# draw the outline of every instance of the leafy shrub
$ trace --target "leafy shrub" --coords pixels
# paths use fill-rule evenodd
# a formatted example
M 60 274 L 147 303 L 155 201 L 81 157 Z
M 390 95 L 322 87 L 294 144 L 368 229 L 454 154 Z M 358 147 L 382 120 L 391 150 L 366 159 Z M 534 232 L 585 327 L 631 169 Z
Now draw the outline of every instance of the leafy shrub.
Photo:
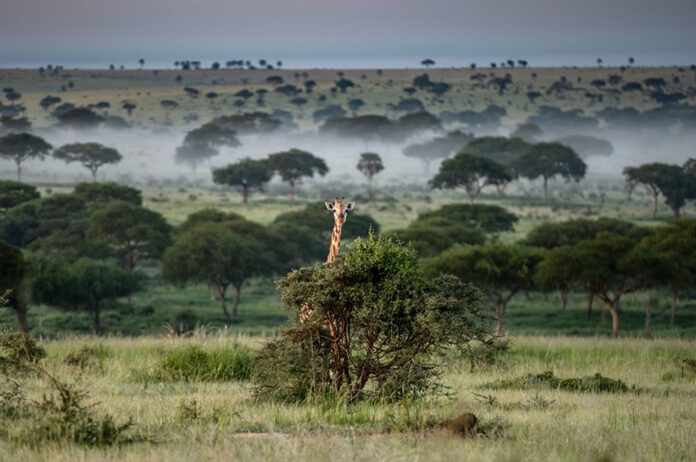
M 160 363 L 155 378 L 164 381 L 213 381 L 248 380 L 252 373 L 252 358 L 248 349 L 239 346 L 218 348 L 207 352 L 194 344 L 168 353 Z
M 6 373 L 9 371 L 15 371 L 26 370 L 32 365 L 38 363 L 39 360 L 46 356 L 45 350 L 35 342 L 35 340 L 21 332 L 0 332 L 0 373 Z
M 267 343 L 257 356 L 255 373 L 257 397 L 291 401 L 303 400 L 313 395 L 343 395 L 350 401 L 360 398 L 396 400 L 423 395 L 436 389 L 438 371 L 432 355 L 453 346 L 464 347 L 469 341 L 478 340 L 486 344 L 492 341 L 484 313 L 485 303 L 480 290 L 451 276 L 428 282 L 418 267 L 415 252 L 391 238 L 371 234 L 366 240 L 358 239 L 348 253 L 331 264 L 319 264 L 292 272 L 278 283 L 284 308 L 292 313 L 291 326 L 283 331 L 279 339 Z
M 498 389 L 524 389 L 546 387 L 567 391 L 590 392 L 626 392 L 630 389 L 622 380 L 602 376 L 601 374 L 597 373 L 592 376 L 573 378 L 564 378 L 555 377 L 552 371 L 546 371 L 539 374 L 528 374 L 517 378 L 498 380 L 488 385 L 489 388 Z
M 67 355 L 64 362 L 69 365 L 79 368 L 80 370 L 97 369 L 101 369 L 105 359 L 111 356 L 111 351 L 100 343 L 99 345 L 89 346 L 84 346 L 80 349 Z

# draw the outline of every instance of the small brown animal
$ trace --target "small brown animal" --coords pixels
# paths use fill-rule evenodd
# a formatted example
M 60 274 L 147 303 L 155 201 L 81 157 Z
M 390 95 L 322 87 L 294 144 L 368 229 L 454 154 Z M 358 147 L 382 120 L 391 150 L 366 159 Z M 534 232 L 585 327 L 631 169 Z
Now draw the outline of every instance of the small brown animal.
M 477 417 L 471 413 L 465 413 L 454 419 L 448 419 L 438 424 L 436 427 L 458 436 L 465 437 L 469 436 L 473 434 L 473 429 L 477 422 Z

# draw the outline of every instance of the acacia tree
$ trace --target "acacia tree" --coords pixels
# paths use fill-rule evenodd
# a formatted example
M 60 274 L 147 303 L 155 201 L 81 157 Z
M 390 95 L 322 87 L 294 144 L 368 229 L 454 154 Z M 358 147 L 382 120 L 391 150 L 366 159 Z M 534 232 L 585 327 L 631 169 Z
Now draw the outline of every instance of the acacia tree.
M 643 264 L 646 268 L 650 269 L 658 284 L 669 287 L 671 293 L 670 324 L 675 324 L 675 314 L 678 304 L 679 293 L 683 290 L 696 285 L 696 220 L 688 219 L 678 219 L 669 222 L 655 229 L 654 235 L 647 238 L 643 244 L 659 252 L 658 257 Z
M 204 222 L 182 233 L 171 247 L 165 252 L 162 262 L 162 272 L 164 279 L 175 284 L 206 283 L 213 287 L 219 296 L 226 325 L 231 325 L 232 317 L 236 316 L 243 283 L 250 278 L 270 274 L 274 268 L 274 258 L 269 248 L 260 240 L 251 234 L 236 232 L 231 227 L 234 223 L 224 222 Z M 234 287 L 235 293 L 231 316 L 228 310 L 226 294 L 230 284 Z
M 241 191 L 244 205 L 248 204 L 248 197 L 251 190 L 256 189 L 262 191 L 265 184 L 269 182 L 272 176 L 272 172 L 269 167 L 267 160 L 254 160 L 249 158 L 245 158 L 234 164 L 230 164 L 226 167 L 218 168 L 213 170 L 213 182 L 220 184 L 225 184 L 231 186 L 238 186 Z
M 17 175 L 18 181 L 21 181 L 21 166 L 24 161 L 36 158 L 43 160 L 46 154 L 52 150 L 52 146 L 40 137 L 26 133 L 17 134 L 11 133 L 0 138 L 0 156 L 14 161 L 17 167 Z
M 472 204 L 485 186 L 506 184 L 513 179 L 503 165 L 492 160 L 463 151 L 461 151 L 452 158 L 444 160 L 437 175 L 431 179 L 429 183 L 431 187 L 452 189 L 458 187 L 464 188 Z
M 100 312 L 104 301 L 131 294 L 138 289 L 141 276 L 121 268 L 99 261 L 88 259 L 80 259 L 73 263 L 69 264 L 61 260 L 42 258 L 33 263 L 35 275 L 32 284 L 32 297 L 35 302 L 54 305 L 66 310 L 91 312 L 93 319 L 93 331 L 96 336 L 101 334 Z
M 419 158 L 424 164 L 425 175 L 428 175 L 430 168 L 430 163 L 435 160 L 448 157 L 452 154 L 461 150 L 472 140 L 473 135 L 463 133 L 459 130 L 455 130 L 442 137 L 437 137 L 424 143 L 406 146 L 402 151 L 405 156 L 410 157 Z
M 544 258 L 537 267 L 535 277 L 535 282 L 541 289 L 554 288 L 558 290 L 561 300 L 561 310 L 564 311 L 567 305 L 568 296 L 571 289 L 577 282 L 577 276 L 576 269 L 581 264 L 582 254 L 579 253 L 577 248 L 573 246 L 563 246 L 552 249 L 554 250 L 546 253 Z M 591 318 L 591 306 L 588 302 L 588 309 L 586 315 L 587 319 Z
M 80 163 L 91 172 L 93 182 L 96 182 L 96 177 L 98 168 L 106 164 L 114 164 L 122 161 L 122 156 L 116 149 L 108 147 L 98 143 L 74 143 L 64 145 L 55 151 L 53 155 L 58 159 L 63 160 L 67 163 L 76 162 Z
M 546 203 L 548 196 L 548 180 L 560 176 L 568 181 L 572 180 L 579 181 L 585 176 L 587 166 L 572 149 L 557 142 L 545 143 L 546 142 L 533 145 L 522 154 L 511 161 L 510 166 L 519 176 L 534 180 L 539 177 L 543 178 L 543 199 Z
M 656 162 L 641 165 L 638 167 L 625 167 L 623 171 L 630 192 L 639 184 L 643 185 L 648 192 L 652 195 L 653 203 L 651 212 L 652 218 L 656 218 L 658 207 L 658 198 L 661 191 L 660 185 L 665 185 L 668 181 L 668 177 L 672 176 L 672 169 L 677 166 L 673 166 L 663 163 Z
M 462 280 L 472 282 L 485 293 L 494 307 L 496 319 L 496 336 L 501 334 L 508 304 L 513 297 L 522 290 L 533 288 L 535 269 L 543 257 L 543 250 L 516 244 L 509 245 L 499 242 L 488 242 L 482 246 L 456 245 L 445 251 L 438 257 L 426 260 L 425 265 L 427 272 L 434 274 L 446 273 L 455 275 Z
M 24 281 L 28 272 L 28 267 L 21 250 L 6 243 L 0 240 L 0 282 L 1 297 L 8 290 L 6 296 L 0 298 L 5 298 L 5 304 L 15 312 L 20 330 L 25 333 L 28 333 L 27 318 L 27 307 L 24 290 Z
M 373 176 L 383 170 L 384 168 L 381 157 L 377 153 L 367 152 L 361 154 L 360 159 L 357 165 L 357 169 L 366 176 L 368 183 L 368 199 L 371 201 L 373 197 L 372 182 Z
M 293 202 L 296 183 L 304 177 L 313 177 L 315 173 L 323 176 L 328 172 L 328 168 L 324 160 L 315 156 L 309 152 L 297 149 L 271 154 L 268 159 L 268 164 L 272 170 L 280 175 L 283 181 L 287 182 L 290 187 L 289 196 L 289 200 Z

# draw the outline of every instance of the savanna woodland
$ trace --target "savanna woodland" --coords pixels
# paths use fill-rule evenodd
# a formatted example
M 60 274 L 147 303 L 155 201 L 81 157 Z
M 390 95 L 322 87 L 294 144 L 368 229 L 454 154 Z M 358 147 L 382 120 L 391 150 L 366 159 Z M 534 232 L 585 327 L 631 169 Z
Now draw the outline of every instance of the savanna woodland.
M 537 68 L 523 56 L 501 62 L 465 63 L 449 69 L 428 57 L 411 69 L 286 69 L 281 60 L 176 60 L 166 69 L 146 69 L 146 59 L 92 70 L 53 65 L 0 71 L 0 460 L 570 460 L 695 460 L 696 444 L 696 66 L 642 67 L 631 58 L 616 66 Z

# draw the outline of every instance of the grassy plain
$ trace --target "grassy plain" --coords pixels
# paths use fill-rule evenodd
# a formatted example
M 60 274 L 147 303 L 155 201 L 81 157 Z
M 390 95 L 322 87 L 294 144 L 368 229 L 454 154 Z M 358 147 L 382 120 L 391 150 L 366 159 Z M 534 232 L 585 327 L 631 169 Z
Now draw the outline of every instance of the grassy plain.
M 505 108 L 508 114 L 501 123 L 512 128 L 543 105 L 552 105 L 566 110 L 580 109 L 590 113 L 609 107 L 633 107 L 641 111 L 658 106 L 647 92 L 612 93 L 613 87 L 598 90 L 589 83 L 596 79 L 607 80 L 610 75 L 620 75 L 623 83 L 643 80 L 650 77 L 665 78 L 670 92 L 683 92 L 692 103 L 696 95 L 688 90 L 696 84 L 696 73 L 689 67 L 630 67 L 623 70 L 609 67 L 583 68 L 543 68 L 421 69 L 349 70 L 326 69 L 286 70 L 143 70 L 87 70 L 65 69 L 54 75 L 48 72 L 42 76 L 37 70 L 21 69 L 0 69 L 0 86 L 13 88 L 23 95 L 17 102 L 26 105 L 28 118 L 37 126 L 49 126 L 56 120 L 39 106 L 39 101 L 49 93 L 77 106 L 107 102 L 111 107 L 105 110 L 111 115 L 120 116 L 137 127 L 151 129 L 173 126 L 191 129 L 217 115 L 240 112 L 284 110 L 292 112 L 301 128 L 315 128 L 311 115 L 314 110 L 329 104 L 337 104 L 347 109 L 347 100 L 361 98 L 366 104 L 359 110 L 360 114 L 394 114 L 388 106 L 408 97 L 403 88 L 411 87 L 415 76 L 428 72 L 432 81 L 452 84 L 452 89 L 439 99 L 424 91 L 418 91 L 412 96 L 421 99 L 427 110 L 436 113 L 448 110 L 460 111 L 466 109 L 481 111 L 492 103 Z M 299 107 L 290 103 L 291 98 L 274 91 L 277 86 L 265 82 L 269 76 L 281 76 L 286 84 L 292 84 L 303 90 L 306 79 L 317 82 L 312 94 L 302 94 L 309 102 Z M 235 106 L 235 93 L 243 89 L 268 91 L 260 105 L 255 97 L 249 98 L 242 107 Z M 485 85 L 492 74 L 500 78 L 510 73 L 513 82 L 502 95 L 492 86 Z M 545 93 L 562 76 L 577 89 L 559 96 Z M 344 93 L 330 91 L 340 77 L 339 73 L 356 84 Z M 178 105 L 168 117 L 160 103 L 164 99 L 176 101 Z M 583 90 L 604 94 L 603 102 L 587 99 Z M 130 116 L 122 106 L 124 101 L 134 102 L 137 107 Z M 188 96 L 183 87 L 195 87 L 201 95 L 195 99 Z M 527 96 L 528 91 L 537 91 L 543 94 L 532 103 Z M 484 74 L 483 85 L 471 79 L 474 74 Z M 190 114 L 198 115 L 198 121 L 184 120 Z M 203 96 L 212 91 L 218 96 L 212 100 Z M 326 102 L 318 101 L 319 94 L 328 98 Z
M 453 354 L 441 359 L 447 368 L 443 378 L 448 394 L 395 404 L 379 403 L 308 402 L 300 404 L 279 404 L 254 400 L 250 381 L 200 382 L 142 380 L 143 372 L 153 371 L 169 352 L 195 344 L 208 351 L 235 343 L 254 349 L 264 340 L 255 337 L 218 335 L 188 339 L 143 337 L 136 339 L 70 337 L 43 343 L 49 355 L 41 363 L 52 374 L 89 392 L 95 410 L 112 414 L 118 423 L 133 418 L 134 425 L 128 434 L 139 442 L 95 450 L 67 443 L 48 443 L 35 447 L 0 440 L 0 460 L 92 461 L 177 460 L 443 460 L 615 461 L 638 460 L 689 461 L 696 455 L 693 439 L 696 429 L 694 376 L 680 376 L 674 359 L 694 357 L 694 340 L 644 340 L 553 337 L 512 337 L 512 348 L 494 364 L 471 370 L 469 362 Z M 558 377 L 588 376 L 597 373 L 624 381 L 631 389 L 624 393 L 569 392 L 541 387 L 500 390 L 489 387 L 492 381 L 550 370 Z M 474 412 L 490 436 L 463 440 L 429 430 L 434 423 L 465 411 Z M 82 369 L 66 364 L 65 358 L 85 345 L 100 346 L 103 358 L 98 364 Z M 32 395 L 37 395 L 49 385 L 45 380 L 34 378 L 29 380 Z

